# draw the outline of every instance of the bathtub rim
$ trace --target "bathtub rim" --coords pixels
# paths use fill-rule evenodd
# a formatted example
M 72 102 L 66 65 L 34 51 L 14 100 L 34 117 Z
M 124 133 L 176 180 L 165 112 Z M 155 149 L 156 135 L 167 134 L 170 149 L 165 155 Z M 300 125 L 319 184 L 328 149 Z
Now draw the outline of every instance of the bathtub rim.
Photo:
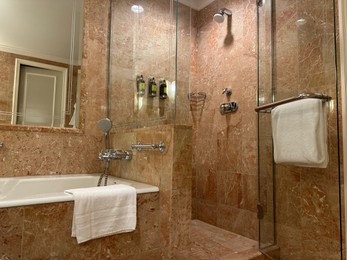
M 74 201 L 73 194 L 68 194 L 63 192 L 45 193 L 38 193 L 37 196 L 31 196 L 21 199 L 0 200 L 0 209 L 5 208 L 26 206 L 43 204 L 54 203 Z M 85 176 L 92 177 L 99 177 L 101 174 L 88 174 L 85 173 L 81 174 L 61 174 L 26 176 L 14 176 L 10 177 L 8 176 L 4 176 L 0 177 L 0 181 L 6 179 L 26 179 L 53 178 L 77 178 Z M 136 189 L 137 194 L 155 193 L 159 192 L 159 188 L 156 186 L 140 182 L 109 175 L 121 184 L 122 181 L 127 183 L 131 183 Z M 38 195 L 47 196 L 45 197 L 38 197 Z M 116 183 L 112 185 L 117 185 Z

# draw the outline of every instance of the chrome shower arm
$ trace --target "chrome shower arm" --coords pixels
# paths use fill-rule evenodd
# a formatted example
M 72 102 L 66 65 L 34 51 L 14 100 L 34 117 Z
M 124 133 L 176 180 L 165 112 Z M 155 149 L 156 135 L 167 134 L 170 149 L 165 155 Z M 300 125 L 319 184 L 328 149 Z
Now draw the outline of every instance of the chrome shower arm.
M 221 10 L 220 8 L 220 11 L 229 16 L 232 15 L 232 14 L 231 10 L 230 10 L 226 8 L 222 8 Z

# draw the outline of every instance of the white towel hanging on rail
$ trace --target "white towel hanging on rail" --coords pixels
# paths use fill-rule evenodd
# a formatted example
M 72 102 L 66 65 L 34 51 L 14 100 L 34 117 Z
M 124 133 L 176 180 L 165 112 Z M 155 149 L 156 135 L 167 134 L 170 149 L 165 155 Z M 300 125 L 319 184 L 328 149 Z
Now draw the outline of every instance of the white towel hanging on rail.
M 271 111 L 272 121 L 272 128 L 274 148 L 274 159 L 276 163 L 280 163 L 308 167 L 326 168 L 328 163 L 327 130 L 327 114 L 323 101 L 318 99 L 305 99 L 278 106 Z

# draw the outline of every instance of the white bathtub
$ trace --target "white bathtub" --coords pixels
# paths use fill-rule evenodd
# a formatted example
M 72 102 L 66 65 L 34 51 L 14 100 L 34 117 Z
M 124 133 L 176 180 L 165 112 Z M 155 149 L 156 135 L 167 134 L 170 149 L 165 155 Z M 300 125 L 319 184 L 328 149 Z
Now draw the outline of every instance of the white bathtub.
M 100 175 L 88 174 L 75 174 L 71 175 L 56 175 L 38 176 L 16 177 L 0 177 L 0 208 L 9 207 L 31 205 L 57 202 L 72 201 L 73 199 L 72 195 L 64 193 L 64 190 L 69 189 L 78 188 L 93 187 L 97 185 Z M 137 194 L 146 193 L 157 192 L 159 191 L 158 187 L 134 181 L 108 176 L 108 185 L 126 184 L 135 187 L 137 190 Z M 104 182 L 103 178 L 102 185 Z

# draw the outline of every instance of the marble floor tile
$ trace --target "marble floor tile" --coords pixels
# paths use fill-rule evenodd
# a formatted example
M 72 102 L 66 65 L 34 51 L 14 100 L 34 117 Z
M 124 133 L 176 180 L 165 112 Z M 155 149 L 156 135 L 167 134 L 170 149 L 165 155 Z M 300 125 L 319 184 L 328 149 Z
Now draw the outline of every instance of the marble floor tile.
M 191 220 L 191 232 L 190 236 L 191 240 L 191 246 L 188 259 L 191 260 L 237 260 L 260 259 L 266 259 L 264 258 L 259 258 L 263 256 L 258 250 L 258 242 L 256 241 L 222 229 L 198 220 Z

